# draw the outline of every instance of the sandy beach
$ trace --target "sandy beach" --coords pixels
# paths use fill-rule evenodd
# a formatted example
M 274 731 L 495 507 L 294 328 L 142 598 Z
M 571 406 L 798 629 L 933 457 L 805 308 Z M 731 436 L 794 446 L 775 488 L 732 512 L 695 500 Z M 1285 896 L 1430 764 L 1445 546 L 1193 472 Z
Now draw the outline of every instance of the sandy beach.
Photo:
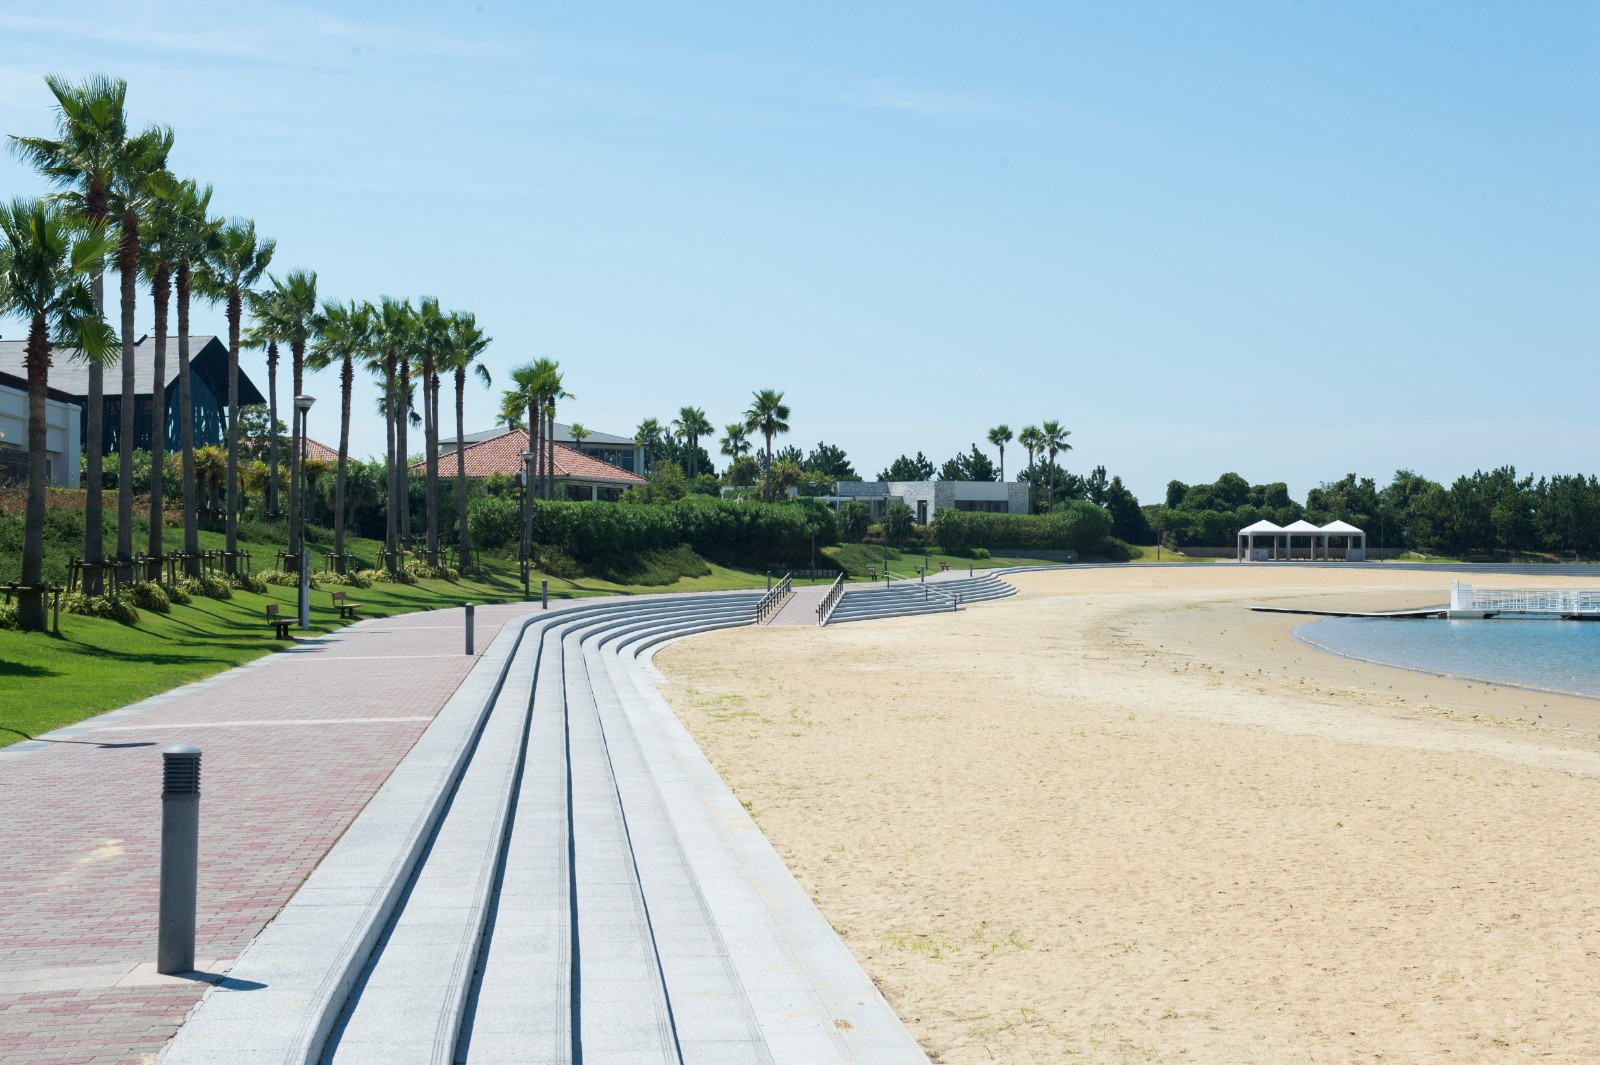
M 1576 1062 L 1600 1058 L 1600 701 L 1500 688 L 1334 658 L 1291 637 L 1303 617 L 1250 613 L 1249 603 L 1380 610 L 1444 603 L 1449 573 L 1217 565 L 1040 572 L 1015 578 L 1022 595 L 952 614 L 816 628 L 747 629 L 672 645 L 657 655 L 665 693 L 718 769 L 936 1062 Z M 1597 586 L 1598 580 L 1499 577 L 1498 586 Z

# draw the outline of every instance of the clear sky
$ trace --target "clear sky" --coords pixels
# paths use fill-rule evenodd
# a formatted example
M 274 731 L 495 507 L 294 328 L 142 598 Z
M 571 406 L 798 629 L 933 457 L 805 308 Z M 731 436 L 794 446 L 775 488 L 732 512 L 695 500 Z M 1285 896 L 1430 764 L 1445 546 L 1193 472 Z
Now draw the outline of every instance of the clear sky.
M 695 403 L 722 427 L 763 387 L 783 389 L 793 408 L 791 443 L 837 442 L 869 477 L 904 450 L 942 461 L 995 426 L 1060 418 L 1073 432 L 1069 469 L 1106 465 L 1149 503 L 1171 478 L 1207 482 L 1224 470 L 1304 489 L 1351 471 L 1384 479 L 1401 465 L 1440 479 L 1507 462 L 1540 473 L 1595 471 L 1600 277 L 1600 7 L 1586 3 L 863 4 L 391 2 L 304 6 L 82 0 L 71 5 L 7 3 L 0 12 L 0 132 L 47 133 L 52 125 L 42 74 L 108 72 L 129 80 L 131 118 L 175 127 L 174 169 L 215 185 L 217 210 L 250 217 L 279 242 L 275 268 L 315 268 L 328 298 L 437 295 L 447 307 L 471 309 L 495 340 L 488 361 L 496 376 L 536 355 L 560 359 L 575 399 L 559 417 L 617 433 Z M 314 375 L 313 436 L 337 441 L 337 380 Z M 352 450 L 382 453 L 372 386 L 360 383 Z M 0 160 L 0 194 L 39 192 L 32 172 Z M 469 431 L 490 425 L 498 387 L 468 396 Z M 196 331 L 226 332 L 220 309 L 203 308 Z

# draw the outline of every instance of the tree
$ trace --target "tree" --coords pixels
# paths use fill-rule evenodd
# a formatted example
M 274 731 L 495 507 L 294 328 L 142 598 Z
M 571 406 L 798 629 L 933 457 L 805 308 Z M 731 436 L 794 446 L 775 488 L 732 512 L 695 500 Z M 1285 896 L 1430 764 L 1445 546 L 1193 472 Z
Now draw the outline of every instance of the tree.
M 401 512 L 403 503 L 408 506 L 407 490 L 408 476 L 403 432 L 400 427 L 407 419 L 401 416 L 399 365 L 402 353 L 409 341 L 412 313 L 409 302 L 383 296 L 373 316 L 373 361 L 368 367 L 381 374 L 383 382 L 382 411 L 386 423 L 387 453 L 385 541 L 387 564 L 392 571 L 398 566 L 401 532 Z M 404 406 L 409 414 L 410 402 L 408 393 Z
M 700 453 L 699 440 L 701 435 L 712 433 L 714 429 L 701 408 L 687 406 L 680 408 L 679 417 L 671 423 L 675 431 L 683 441 L 687 449 L 688 465 L 685 473 L 691 480 L 699 474 L 698 458 Z
M 167 250 L 173 263 L 178 341 L 180 464 L 184 518 L 183 564 L 186 576 L 197 577 L 200 573 L 198 514 L 198 493 L 193 427 L 192 381 L 190 369 L 189 311 L 191 302 L 192 271 L 203 262 L 206 252 L 223 225 L 223 221 L 208 216 L 212 192 L 209 186 L 202 188 L 192 179 L 179 185 L 173 197 L 173 230 L 166 235 Z
M 441 309 L 437 299 L 430 296 L 420 299 L 416 316 L 416 326 L 421 353 L 421 383 L 423 395 L 423 426 L 425 441 L 424 464 L 425 486 L 425 559 L 428 566 L 438 566 L 438 463 L 439 429 L 438 392 L 440 359 L 448 342 L 448 317 Z
M 765 441 L 766 469 L 769 474 L 772 468 L 772 442 L 775 435 L 788 432 L 789 428 L 787 420 L 791 415 L 791 410 L 783 401 L 784 393 L 770 389 L 763 389 L 754 393 L 750 407 L 745 412 L 745 426 L 748 432 L 761 432 Z M 772 502 L 772 489 L 771 476 L 764 478 L 764 496 L 768 502 Z
M 865 537 L 869 522 L 869 508 L 861 501 L 850 501 L 840 506 L 838 514 L 839 535 L 844 542 L 858 543 Z
M 1004 482 L 1004 455 L 1005 445 L 1013 439 L 1012 432 L 1006 424 L 1002 423 L 988 431 L 987 438 L 990 443 L 998 448 L 1000 460 L 999 467 L 999 480 Z
M 317 371 L 337 364 L 340 371 L 341 403 L 341 422 L 332 510 L 335 530 L 335 565 L 340 573 L 346 572 L 345 544 L 345 493 L 348 463 L 349 428 L 355 360 L 366 356 L 373 342 L 373 309 L 370 303 L 358 303 L 353 300 L 345 304 L 327 302 L 315 321 L 315 338 L 310 357 L 310 366 Z
M 81 358 L 96 361 L 108 358 L 117 339 L 95 304 L 90 278 L 114 245 L 103 225 L 80 229 L 74 226 L 63 208 L 42 202 L 20 199 L 0 209 L 0 313 L 28 320 L 26 355 L 28 394 L 28 476 L 18 614 L 21 629 L 40 632 L 47 626 L 44 596 L 33 589 L 43 584 L 44 534 L 47 479 L 46 460 L 46 397 L 53 344 L 74 346 Z
M 314 271 L 294 270 L 280 278 L 268 276 L 269 287 L 262 293 L 251 292 L 249 301 L 255 321 L 252 334 L 258 345 L 263 338 L 269 342 L 269 373 L 276 359 L 273 349 L 275 343 L 288 344 L 291 356 L 291 392 L 289 450 L 289 533 L 287 549 L 293 556 L 300 554 L 303 529 L 301 495 L 304 490 L 304 477 L 301 468 L 300 419 L 291 400 L 304 393 L 304 377 L 308 349 L 315 337 L 317 318 L 317 275 Z M 276 409 L 275 372 L 269 384 L 269 407 Z
M 127 83 L 97 74 L 77 84 L 55 75 L 46 75 L 45 82 L 56 101 L 56 139 L 11 136 L 10 149 L 59 190 L 54 199 L 83 220 L 92 232 L 105 232 L 111 217 L 108 200 L 111 183 L 130 147 L 125 108 Z M 103 588 L 103 442 L 104 398 L 103 362 L 89 360 L 85 418 L 85 488 L 84 591 L 95 595 Z M 104 314 L 103 263 L 92 266 L 91 288 L 97 312 Z
M 247 347 L 265 352 L 268 377 L 268 400 L 266 417 L 269 425 L 279 425 L 276 387 L 279 352 L 280 331 L 274 319 L 273 292 L 269 290 L 264 292 L 251 291 L 246 298 L 246 305 L 253 322 L 252 326 L 243 333 L 242 341 Z M 279 445 L 278 435 L 274 432 L 268 435 L 267 447 L 268 475 L 266 486 L 266 515 L 269 520 L 278 517 Z M 248 439 L 249 433 L 243 428 L 249 412 L 248 406 L 241 415 L 241 433 Z
M 1084 481 L 1084 489 L 1085 497 L 1091 502 L 1098 506 L 1105 506 L 1108 489 L 1107 472 L 1104 466 L 1100 465 L 1095 467 Z
M 797 489 L 804 478 L 804 472 L 798 464 L 792 461 L 779 459 L 769 467 L 767 481 L 768 496 L 774 500 L 785 497 L 790 489 Z
M 171 300 L 174 240 L 178 239 L 184 223 L 181 214 L 183 187 L 169 172 L 161 179 L 161 193 L 147 204 L 141 226 L 140 272 L 150 286 L 153 308 L 153 340 L 152 379 L 155 383 L 152 398 L 153 423 L 150 446 L 151 476 L 149 491 L 149 531 L 146 553 L 156 558 L 164 554 L 163 518 L 165 494 L 165 396 L 168 313 Z
M 1050 467 L 1047 494 L 1047 509 L 1054 509 L 1055 468 L 1055 459 L 1058 452 L 1072 449 L 1066 438 L 1071 435 L 1069 430 L 1065 430 L 1057 420 L 1044 421 L 1041 427 L 1042 443 L 1047 454 Z
M 117 561 L 131 566 L 133 551 L 133 459 L 136 443 L 136 418 L 137 410 L 134 355 L 134 326 L 141 255 L 140 221 L 159 194 L 166 195 L 166 160 L 174 139 L 170 129 L 153 128 L 129 139 L 113 172 L 108 192 L 108 210 L 117 222 L 119 239 L 116 260 L 120 278 L 122 354 L 118 444 L 119 463 Z M 156 379 L 153 385 L 153 435 L 160 432 L 164 381 Z M 159 522 L 154 522 L 152 534 L 158 533 Z
M 890 504 L 886 510 L 882 526 L 885 542 L 891 546 L 904 543 L 910 537 L 914 527 L 913 513 L 908 505 L 902 502 L 895 502 Z
M 720 453 L 730 459 L 729 473 L 731 474 L 733 464 L 747 454 L 751 447 L 747 438 L 747 431 L 742 423 L 735 423 L 724 426 L 724 434 L 720 442 Z
M 935 471 L 934 464 L 919 451 L 913 459 L 903 455 L 898 458 L 885 470 L 879 473 L 878 481 L 926 481 L 932 479 Z
M 804 460 L 802 464 L 807 470 L 822 477 L 836 481 L 847 480 L 859 480 L 859 476 L 842 448 L 819 441 L 815 448 Z
M 568 432 L 577 447 L 581 449 L 582 442 L 593 433 L 580 423 L 574 422 L 568 426 Z
M 996 471 L 994 464 L 973 444 L 970 451 L 946 461 L 940 471 L 940 479 L 962 481 L 995 481 Z
M 454 375 L 456 427 L 456 491 L 458 511 L 459 565 L 463 572 L 473 567 L 472 547 L 468 521 L 468 488 L 465 471 L 464 394 L 469 371 L 478 377 L 485 388 L 492 385 L 491 373 L 480 358 L 492 341 L 477 325 L 475 316 L 469 313 L 459 313 L 452 316 L 449 334 L 450 348 L 448 364 Z M 579 427 L 573 425 L 572 430 L 576 439 Z
M 635 443 L 642 449 L 644 465 L 647 470 L 651 466 L 651 450 L 659 448 L 663 432 L 662 426 L 656 418 L 646 418 L 641 421 L 635 432 Z
M 228 457 L 225 567 L 228 573 L 234 573 L 237 565 L 239 501 L 237 497 L 237 445 L 239 350 L 244 293 L 257 285 L 265 274 L 275 247 L 275 242 L 257 237 L 253 221 L 235 219 L 221 230 L 211 245 L 198 278 L 198 286 L 209 300 L 224 303 L 229 327 L 228 407 Z

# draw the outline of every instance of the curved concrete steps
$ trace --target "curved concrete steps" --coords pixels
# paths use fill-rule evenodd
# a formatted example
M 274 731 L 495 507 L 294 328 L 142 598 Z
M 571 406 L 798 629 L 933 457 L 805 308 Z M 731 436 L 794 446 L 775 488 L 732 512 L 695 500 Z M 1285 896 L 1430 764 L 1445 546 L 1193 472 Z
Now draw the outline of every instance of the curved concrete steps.
M 225 984 L 207 995 L 166 1053 L 168 1065 L 210 1062 L 359 1065 L 371 1063 L 712 1063 L 926 1062 L 926 1058 L 656 692 L 638 660 L 671 638 L 753 623 L 757 594 L 735 593 L 569 607 L 507 626 L 445 710 L 288 906 L 242 955 Z

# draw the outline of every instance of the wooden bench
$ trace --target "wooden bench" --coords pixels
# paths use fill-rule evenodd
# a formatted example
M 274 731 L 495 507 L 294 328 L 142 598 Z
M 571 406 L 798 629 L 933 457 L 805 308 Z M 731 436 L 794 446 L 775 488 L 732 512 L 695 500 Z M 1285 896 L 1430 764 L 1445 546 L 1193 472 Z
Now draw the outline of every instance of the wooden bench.
M 357 602 L 350 602 L 347 597 L 347 593 L 342 591 L 334 591 L 332 595 L 333 606 L 338 610 L 341 619 L 355 619 L 355 612 L 364 605 Z
M 949 564 L 945 562 L 941 562 L 939 565 L 941 572 L 948 572 L 950 568 Z
M 267 621 L 274 629 L 275 638 L 281 640 L 290 640 L 289 628 L 296 620 L 291 617 L 285 617 L 280 614 L 279 603 L 268 603 L 265 608 Z

